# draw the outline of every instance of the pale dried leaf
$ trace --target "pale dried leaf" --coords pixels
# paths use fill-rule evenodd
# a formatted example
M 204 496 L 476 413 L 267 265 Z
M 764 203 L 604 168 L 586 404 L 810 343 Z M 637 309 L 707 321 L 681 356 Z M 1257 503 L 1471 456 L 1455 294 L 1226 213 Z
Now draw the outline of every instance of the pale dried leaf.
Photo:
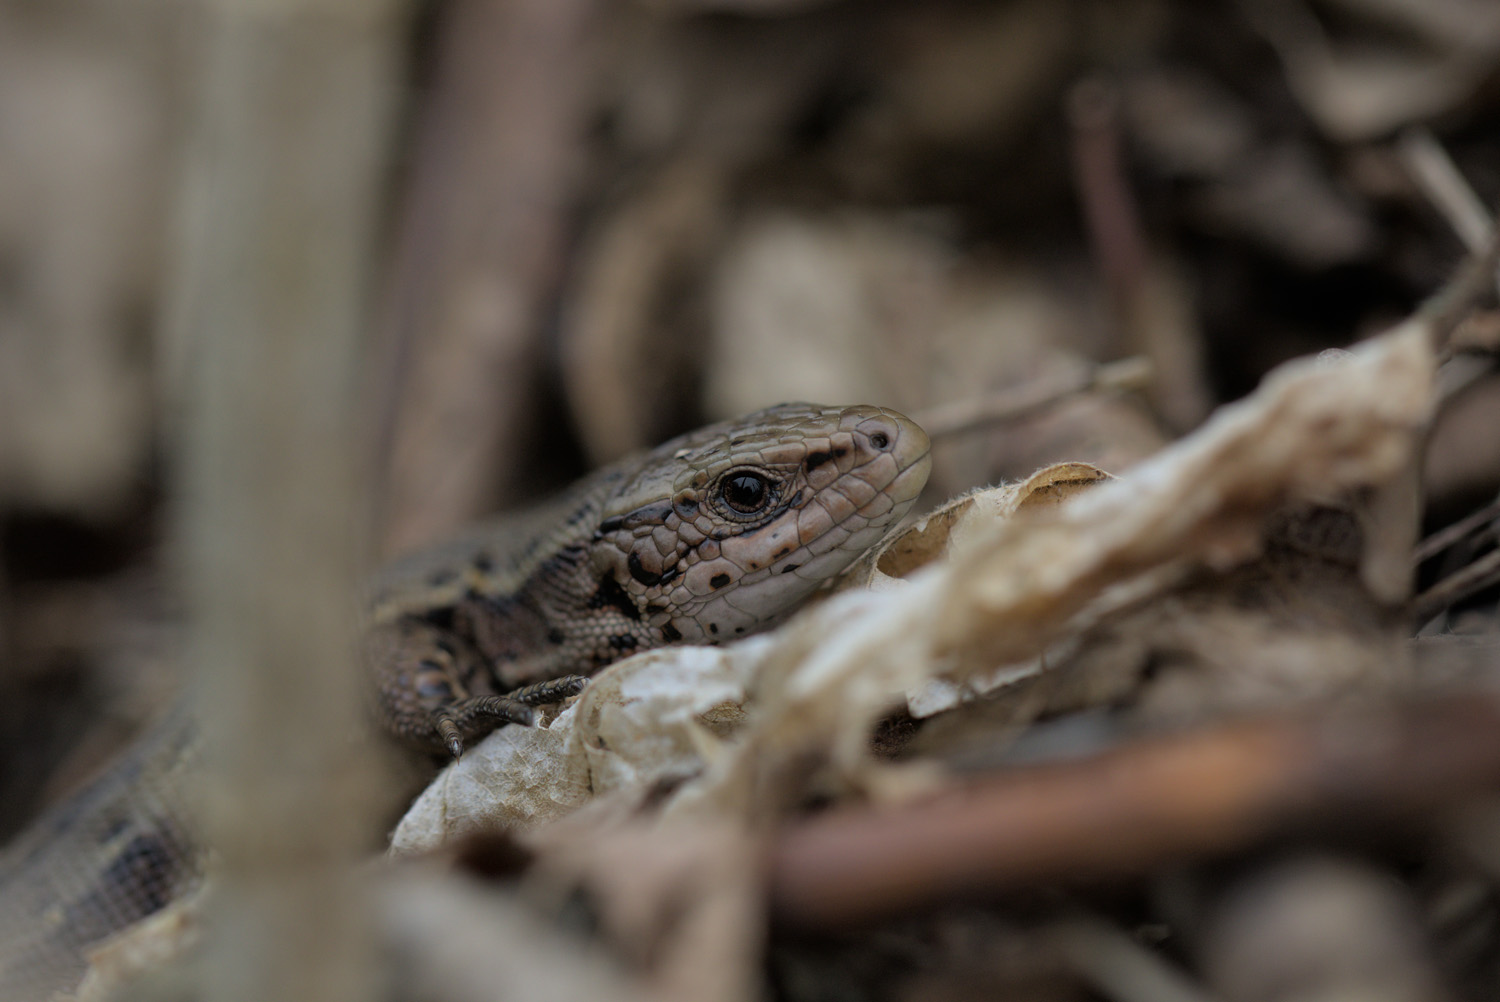
M 745 678 L 767 640 L 753 638 L 724 648 L 685 647 L 645 652 L 611 666 L 595 678 L 583 695 L 545 726 L 501 728 L 442 771 L 411 807 L 393 833 L 391 850 L 398 854 L 428 850 L 463 832 L 489 826 L 523 830 L 559 817 L 593 798 L 616 790 L 648 788 L 657 781 L 679 779 L 699 771 L 703 757 L 736 729 L 744 714 Z
M 887 588 L 893 579 L 903 578 L 949 553 L 956 546 L 961 548 L 967 536 L 981 526 L 1023 510 L 1038 510 L 1058 503 L 1075 493 L 1111 476 L 1088 463 L 1069 462 L 1046 466 L 1021 482 L 972 491 L 955 498 L 886 538 L 847 570 L 835 586 L 841 590 L 851 587 Z

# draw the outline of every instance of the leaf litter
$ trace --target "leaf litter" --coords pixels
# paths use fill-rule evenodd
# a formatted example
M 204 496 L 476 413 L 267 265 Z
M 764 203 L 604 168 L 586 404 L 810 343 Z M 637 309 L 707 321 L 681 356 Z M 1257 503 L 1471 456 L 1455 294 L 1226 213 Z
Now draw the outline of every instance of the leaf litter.
M 847 928 L 988 889 L 1041 886 L 1061 872 L 1145 873 L 1166 860 L 1194 861 L 1307 823 L 1314 789 L 1350 805 L 1383 792 L 1400 803 L 1411 779 L 1389 765 L 1411 735 L 1454 726 L 1448 706 L 1421 702 L 1433 687 L 1415 669 L 1404 606 L 1416 525 L 1413 469 L 1435 402 L 1435 327 L 1421 315 L 1349 350 L 1288 363 L 1199 429 L 1117 477 L 1084 463 L 1056 463 L 1017 483 L 969 492 L 908 523 L 848 571 L 824 599 L 769 634 L 717 648 L 671 647 L 614 664 L 543 728 L 502 730 L 447 767 L 396 828 L 391 855 L 424 858 L 482 832 L 507 831 L 533 860 L 519 887 L 553 904 L 586 887 L 602 935 L 636 987 L 657 998 L 756 998 L 767 915 L 776 929 Z M 1120 934 L 1067 908 L 1009 934 L 1043 943 L 1059 984 L 1125 977 L 1077 946 Z M 1431 766 L 1433 789 L 1469 789 L 1497 763 L 1462 751 Z M 1207 964 L 1231 985 L 1248 979 L 1236 950 L 1253 949 L 1258 930 L 1211 945 Z M 1310 894 L 1374 894 L 1353 875 L 1307 864 Z M 784 975 L 810 962 L 797 934 L 781 932 L 769 944 L 771 964 Z M 1215 930 L 1268 921 L 1228 898 Z M 961 867 L 957 874 L 905 873 L 920 857 Z M 1124 967 L 1165 963 L 1126 941 Z M 991 795 L 1007 806 L 978 823 L 967 812 Z M 1093 819 L 1037 841 L 1073 809 Z M 973 823 L 989 834 L 973 845 L 945 845 Z M 1338 724 L 1344 714 L 1375 713 L 1373 725 Z M 1434 719 L 1399 716 L 1405 698 Z M 1111 824 L 1121 837 L 1100 849 Z M 999 981 L 1023 977 L 1013 963 Z

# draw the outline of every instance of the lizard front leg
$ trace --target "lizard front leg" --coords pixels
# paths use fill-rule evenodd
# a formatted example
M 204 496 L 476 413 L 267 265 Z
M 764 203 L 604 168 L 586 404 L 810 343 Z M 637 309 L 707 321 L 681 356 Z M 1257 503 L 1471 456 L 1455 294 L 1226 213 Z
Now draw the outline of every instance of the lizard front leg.
M 506 694 L 495 693 L 480 656 L 460 636 L 418 617 L 404 617 L 368 629 L 364 639 L 364 654 L 372 683 L 378 718 L 385 729 L 406 743 L 428 751 L 444 749 L 457 759 L 466 744 L 506 723 L 529 725 L 535 720 L 533 707 L 559 701 L 579 692 L 588 680 L 578 676 L 567 676 L 531 685 Z

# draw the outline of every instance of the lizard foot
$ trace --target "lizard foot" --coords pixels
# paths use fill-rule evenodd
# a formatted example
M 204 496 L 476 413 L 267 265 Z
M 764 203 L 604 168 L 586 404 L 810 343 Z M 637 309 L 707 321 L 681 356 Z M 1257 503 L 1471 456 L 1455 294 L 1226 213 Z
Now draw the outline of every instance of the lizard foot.
M 533 707 L 560 702 L 577 694 L 588 684 L 585 676 L 569 675 L 528 685 L 499 696 L 492 695 L 474 696 L 455 701 L 438 711 L 435 716 L 437 734 L 455 760 L 462 755 L 465 737 L 481 736 L 507 722 L 530 727 L 536 719 Z
M 481 736 L 505 723 L 513 723 L 530 726 L 535 718 L 534 710 L 524 703 L 506 696 L 483 695 L 466 698 L 449 704 L 435 714 L 437 733 L 447 750 L 456 759 L 462 756 L 465 736 Z
M 524 686 L 506 693 L 506 697 L 529 706 L 537 706 L 560 702 L 581 692 L 590 680 L 586 677 L 579 675 L 565 675 L 556 678 Z

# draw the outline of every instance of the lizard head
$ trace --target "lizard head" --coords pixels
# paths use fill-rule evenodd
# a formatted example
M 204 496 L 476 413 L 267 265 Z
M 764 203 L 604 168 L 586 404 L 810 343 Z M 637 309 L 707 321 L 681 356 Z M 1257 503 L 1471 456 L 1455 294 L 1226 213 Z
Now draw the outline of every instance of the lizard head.
M 710 426 L 663 444 L 633 465 L 633 474 L 618 481 L 605 507 L 596 537 L 596 569 L 614 577 L 645 626 L 660 633 L 664 641 L 716 642 L 755 632 L 781 620 L 824 582 L 852 563 L 912 507 L 930 472 L 929 440 L 918 424 L 890 409 L 871 406 L 830 407 L 807 404 L 782 404 L 739 419 Z

